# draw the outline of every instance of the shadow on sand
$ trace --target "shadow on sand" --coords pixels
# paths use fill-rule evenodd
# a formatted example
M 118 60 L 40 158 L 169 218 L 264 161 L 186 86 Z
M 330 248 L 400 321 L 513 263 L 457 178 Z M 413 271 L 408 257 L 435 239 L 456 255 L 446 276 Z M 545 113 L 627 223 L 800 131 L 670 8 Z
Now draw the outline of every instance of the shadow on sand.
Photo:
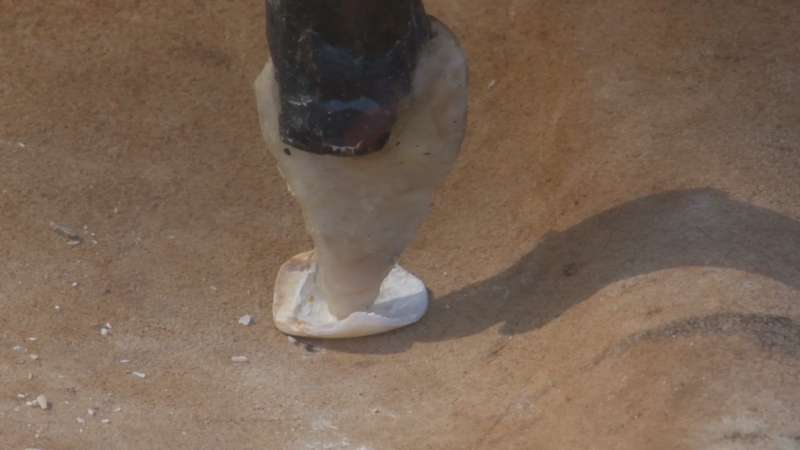
M 499 323 L 501 334 L 512 335 L 533 330 L 546 324 L 611 283 L 640 275 L 671 268 L 701 266 L 735 269 L 765 276 L 800 290 L 800 223 L 778 213 L 728 198 L 724 192 L 710 189 L 690 189 L 664 192 L 631 201 L 600 213 L 562 232 L 548 232 L 534 249 L 506 271 L 442 297 L 432 299 L 428 312 L 418 324 L 382 335 L 357 339 L 319 342 L 325 347 L 342 352 L 377 354 L 403 352 L 415 342 L 443 341 L 476 334 Z

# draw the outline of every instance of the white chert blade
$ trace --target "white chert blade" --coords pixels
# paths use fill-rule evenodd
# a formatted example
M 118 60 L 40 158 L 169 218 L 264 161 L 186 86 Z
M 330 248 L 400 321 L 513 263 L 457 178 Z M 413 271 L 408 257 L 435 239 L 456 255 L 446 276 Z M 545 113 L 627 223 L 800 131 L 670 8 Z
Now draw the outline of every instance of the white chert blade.
M 316 264 L 313 259 L 313 252 L 305 252 L 292 258 L 282 266 L 277 279 L 273 307 L 273 318 L 278 328 L 285 333 L 296 336 L 328 338 L 348 338 L 378 334 L 411 324 L 419 320 L 424 314 L 428 305 L 427 290 L 421 281 L 398 265 L 394 266 L 387 278 L 382 283 L 379 295 L 374 304 L 363 312 L 356 312 L 343 319 L 339 319 L 330 313 L 326 301 L 312 296 Z
M 279 170 L 302 209 L 307 229 L 314 242 L 313 262 L 310 253 L 298 255 L 283 266 L 276 282 L 273 317 L 278 328 L 290 335 L 321 337 L 356 337 L 388 331 L 417 321 L 427 309 L 427 293 L 422 282 L 395 264 L 395 260 L 412 240 L 416 229 L 429 211 L 434 189 L 453 167 L 463 138 L 466 124 L 468 67 L 457 38 L 443 25 L 431 17 L 433 37 L 422 49 L 413 76 L 411 90 L 397 105 L 398 115 L 385 148 L 367 155 L 356 157 L 321 155 L 300 150 L 284 143 L 278 126 L 280 114 L 279 89 L 272 63 L 268 62 L 255 83 L 261 127 L 267 146 L 278 163 Z

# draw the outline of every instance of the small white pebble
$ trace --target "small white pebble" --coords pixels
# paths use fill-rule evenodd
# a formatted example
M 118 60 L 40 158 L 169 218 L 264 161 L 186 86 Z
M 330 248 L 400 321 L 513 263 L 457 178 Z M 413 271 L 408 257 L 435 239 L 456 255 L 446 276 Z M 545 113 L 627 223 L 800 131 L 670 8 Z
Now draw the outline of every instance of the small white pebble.
M 78 282 L 73 282 L 72 285 L 73 287 L 77 287 L 78 286 Z
M 239 323 L 246 326 L 250 324 L 251 322 L 251 316 L 249 315 L 244 315 L 238 320 L 238 324 Z
M 145 373 L 137 372 L 133 372 L 133 376 L 134 375 L 141 378 L 145 378 Z
M 43 395 L 39 395 L 36 400 L 41 409 L 48 409 L 48 403 L 45 396 Z
M 215 291 L 218 291 L 219 289 L 215 286 L 211 285 L 213 286 L 210 286 L 210 290 L 211 289 Z
M 488 89 L 491 89 L 496 83 L 497 82 L 496 79 L 492 79 L 488 85 Z
M 30 337 L 29 336 L 28 341 L 35 341 L 39 338 L 35 337 Z
M 107 336 L 109 331 L 107 328 L 103 327 L 100 331 L 102 336 Z
M 234 362 L 246 362 L 248 361 L 247 357 L 243 356 L 235 356 L 230 359 Z
M 16 346 L 14 346 L 13 349 L 14 351 L 18 351 L 22 350 L 22 347 L 18 345 Z
M 31 354 L 29 355 L 32 360 L 37 360 L 39 359 L 39 355 L 37 354 Z
M 298 341 L 295 337 L 291 336 L 287 336 L 288 342 L 292 344 L 297 344 L 298 342 Z
M 28 377 L 27 376 L 28 380 L 32 380 L 33 378 L 33 374 L 29 372 Z
M 60 310 L 60 306 L 59 305 L 55 305 L 55 309 L 58 310 Z
M 121 362 L 119 363 L 128 363 L 131 361 L 127 359 L 123 359 L 119 361 Z
M 111 328 L 112 330 L 112 327 L 109 322 L 106 322 L 105 327 L 106 328 L 110 330 Z
M 110 419 L 102 419 L 101 422 L 103 424 L 110 424 Z
M 114 412 L 118 412 L 122 411 L 122 407 L 118 407 L 114 409 Z
M 27 394 L 24 394 L 20 393 L 22 394 L 17 394 L 17 397 L 21 399 L 23 399 L 27 397 Z
M 77 419 L 78 424 L 79 423 L 84 424 L 85 422 L 85 420 L 83 418 L 79 417 Z
M 90 416 L 94 416 L 96 413 L 96 411 L 94 409 L 90 408 L 86 410 L 88 411 L 87 412 Z
M 34 406 L 38 406 L 38 402 L 35 400 L 31 400 L 33 401 L 28 401 L 26 402 L 26 406 L 30 406 L 30 407 Z

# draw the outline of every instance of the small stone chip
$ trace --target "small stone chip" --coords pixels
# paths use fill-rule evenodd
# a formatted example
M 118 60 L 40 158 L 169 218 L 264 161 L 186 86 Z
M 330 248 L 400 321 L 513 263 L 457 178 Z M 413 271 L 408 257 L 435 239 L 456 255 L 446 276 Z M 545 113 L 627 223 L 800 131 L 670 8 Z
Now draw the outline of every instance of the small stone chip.
M 85 420 L 83 418 L 79 417 L 77 419 L 78 424 L 79 423 L 84 424 L 85 422 Z
M 248 361 L 247 357 L 243 356 L 235 356 L 230 359 L 234 362 L 246 362 Z
M 137 372 L 133 372 L 133 376 L 134 375 L 141 378 L 145 378 L 146 374 L 145 373 Z
M 39 359 L 39 355 L 37 354 L 31 354 L 29 355 L 32 360 L 37 360 Z
M 109 331 L 107 328 L 104 327 L 100 329 L 101 335 L 106 336 L 108 335 Z
M 127 359 L 123 359 L 119 361 L 121 362 L 119 363 L 128 363 L 131 361 Z
M 289 344 L 297 344 L 298 342 L 298 341 L 295 337 L 291 336 L 287 336 Z
M 114 412 L 120 412 L 122 411 L 122 407 L 118 407 L 114 409 Z
M 55 231 L 61 234 L 70 239 L 75 239 L 79 238 L 75 230 L 70 227 L 54 222 L 50 222 L 50 228 Z
M 36 400 L 41 409 L 48 409 L 48 403 L 45 396 L 43 395 L 39 395 Z
M 17 394 L 17 397 L 21 399 L 23 399 L 27 397 L 27 394 Z
M 102 419 L 101 422 L 103 424 L 110 424 L 110 419 Z
M 96 413 L 96 411 L 94 409 L 90 408 L 86 410 L 88 411 L 87 412 L 90 416 L 94 416 Z
M 239 323 L 246 326 L 250 324 L 251 322 L 251 316 L 249 315 L 244 315 L 238 320 L 238 324 Z

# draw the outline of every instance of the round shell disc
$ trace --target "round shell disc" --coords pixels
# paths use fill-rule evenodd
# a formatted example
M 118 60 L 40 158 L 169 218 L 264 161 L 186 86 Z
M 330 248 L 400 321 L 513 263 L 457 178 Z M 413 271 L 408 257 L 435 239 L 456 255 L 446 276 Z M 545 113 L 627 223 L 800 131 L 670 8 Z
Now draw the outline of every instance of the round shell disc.
M 313 257 L 313 250 L 294 256 L 281 267 L 276 281 L 273 305 L 273 318 L 277 328 L 289 335 L 324 338 L 350 338 L 378 334 L 405 326 L 418 321 L 424 314 L 428 305 L 428 294 L 423 282 L 396 264 L 382 284 L 378 298 L 366 311 L 354 313 L 343 319 L 338 319 L 329 312 L 327 301 L 313 297 L 316 262 Z

